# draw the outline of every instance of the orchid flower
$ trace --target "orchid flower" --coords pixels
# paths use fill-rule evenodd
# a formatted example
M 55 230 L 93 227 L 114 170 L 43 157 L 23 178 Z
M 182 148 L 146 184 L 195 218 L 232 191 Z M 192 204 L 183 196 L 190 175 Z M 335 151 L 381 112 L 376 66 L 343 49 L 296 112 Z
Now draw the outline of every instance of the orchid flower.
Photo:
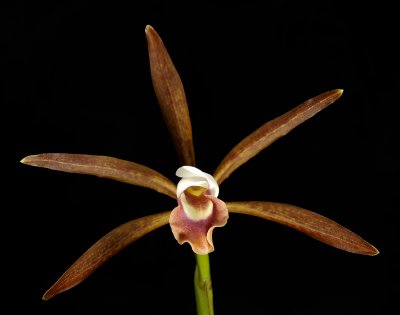
M 28 156 L 20 161 L 29 165 L 67 172 L 94 175 L 152 189 L 177 200 L 177 206 L 171 211 L 147 216 L 127 222 L 108 233 L 85 252 L 56 282 L 43 296 L 44 301 L 79 284 L 111 257 L 144 235 L 169 223 L 175 238 L 179 244 L 188 243 L 196 255 L 197 263 L 195 278 L 196 299 L 199 314 L 213 314 L 211 280 L 209 273 L 209 255 L 214 249 L 212 234 L 214 228 L 224 226 L 227 222 L 229 213 L 247 214 L 276 222 L 291 227 L 333 247 L 353 253 L 373 256 L 378 254 L 378 250 L 359 236 L 337 223 L 319 214 L 289 204 L 261 201 L 224 202 L 218 198 L 220 185 L 239 167 L 275 141 L 334 102 L 341 96 L 343 91 L 339 89 L 328 91 L 308 100 L 282 115 L 266 123 L 245 138 L 228 153 L 212 175 L 206 173 L 195 167 L 195 158 L 190 117 L 184 90 L 181 80 L 161 39 L 151 25 L 145 28 L 148 45 L 151 73 L 154 89 L 164 118 L 176 149 L 181 165 L 175 173 L 180 179 L 177 185 L 158 172 L 143 165 L 111 157 L 79 154 L 49 153 Z

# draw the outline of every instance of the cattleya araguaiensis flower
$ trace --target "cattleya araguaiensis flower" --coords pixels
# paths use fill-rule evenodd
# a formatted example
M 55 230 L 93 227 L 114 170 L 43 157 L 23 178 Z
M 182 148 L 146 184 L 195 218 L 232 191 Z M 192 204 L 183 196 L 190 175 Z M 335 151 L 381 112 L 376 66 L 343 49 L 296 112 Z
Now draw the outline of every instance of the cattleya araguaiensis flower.
M 377 249 L 357 235 L 335 222 L 316 213 L 288 204 L 269 202 L 224 202 L 218 198 L 219 186 L 231 173 L 276 140 L 338 99 L 342 94 L 342 90 L 338 89 L 326 92 L 306 101 L 288 112 L 266 123 L 245 138 L 228 153 L 212 175 L 204 172 L 195 167 L 195 159 L 190 118 L 183 86 L 179 76 L 161 39 L 150 25 L 146 29 L 153 86 L 164 118 L 172 138 L 182 166 L 177 170 L 176 175 L 181 178 L 177 185 L 156 171 L 140 164 L 111 157 L 77 154 L 52 153 L 33 155 L 24 158 L 21 162 L 25 164 L 73 173 L 94 175 L 148 188 L 177 199 L 178 206 L 171 211 L 148 216 L 130 221 L 118 227 L 106 235 L 85 252 L 59 279 L 44 295 L 42 299 L 49 299 L 55 295 L 71 288 L 78 284 L 112 256 L 142 236 L 160 227 L 169 223 L 175 238 L 181 244 L 188 242 L 195 253 L 203 256 L 213 251 L 212 231 L 216 227 L 222 227 L 227 223 L 228 212 L 252 215 L 283 224 L 300 231 L 324 243 L 349 252 L 371 256 L 378 254 Z

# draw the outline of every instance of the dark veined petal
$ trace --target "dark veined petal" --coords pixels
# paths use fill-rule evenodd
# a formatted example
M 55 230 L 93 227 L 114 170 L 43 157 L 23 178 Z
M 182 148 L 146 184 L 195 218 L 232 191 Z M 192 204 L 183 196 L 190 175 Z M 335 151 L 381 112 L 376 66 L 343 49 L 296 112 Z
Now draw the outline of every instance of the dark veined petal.
M 248 202 L 226 202 L 229 212 L 240 213 L 260 217 L 269 220 L 288 226 L 306 234 L 322 242 L 337 248 L 353 253 L 373 256 L 379 253 L 377 249 L 359 236 L 341 225 L 323 216 L 308 210 L 286 204 L 270 202 L 254 201 Z
M 111 157 L 79 154 L 55 153 L 46 153 L 44 154 L 34 155 L 28 156 L 21 160 L 21 163 L 33 166 L 72 173 L 86 174 L 115 180 L 152 189 L 176 199 L 176 185 L 167 178 L 156 171 L 140 164 Z
M 155 92 L 165 121 L 175 146 L 179 158 L 182 165 L 195 165 L 195 157 L 192 138 L 192 130 L 188 107 L 183 85 L 176 69 L 161 39 L 154 29 L 148 25 L 145 30 L 147 38 L 152 79 Z
M 72 288 L 80 283 L 93 273 L 99 267 L 113 256 L 144 235 L 164 225 L 168 224 L 170 212 L 161 213 L 144 217 L 130 221 L 118 227 L 110 232 L 98 241 L 83 254 L 57 281 L 43 296 L 43 300 L 47 300 L 62 292 Z
M 301 104 L 284 114 L 266 123 L 245 138 L 230 151 L 217 168 L 213 175 L 219 185 L 233 172 L 233 171 L 253 157 L 276 140 L 285 135 L 293 129 L 322 110 L 335 101 L 342 95 L 343 90 L 338 89 L 323 93 Z

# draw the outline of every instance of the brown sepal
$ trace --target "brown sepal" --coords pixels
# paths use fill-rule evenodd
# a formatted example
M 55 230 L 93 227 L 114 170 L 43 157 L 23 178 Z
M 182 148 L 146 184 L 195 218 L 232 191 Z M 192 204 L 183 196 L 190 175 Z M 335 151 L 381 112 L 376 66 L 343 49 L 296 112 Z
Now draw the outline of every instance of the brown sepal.
M 168 223 L 170 212 L 165 212 L 151 215 L 130 221 L 118 227 L 107 234 L 92 246 L 71 266 L 43 296 L 43 300 L 47 300 L 58 294 L 74 287 L 83 281 L 104 263 L 113 256 L 144 235 Z
M 181 163 L 183 165 L 195 166 L 195 157 L 192 136 L 192 130 L 188 107 L 183 85 L 179 75 L 161 39 L 154 29 L 148 25 L 145 30 L 147 38 L 152 80 L 154 89 L 165 121 L 168 129 L 170 133 Z
M 338 89 L 323 93 L 301 104 L 284 114 L 266 123 L 245 138 L 230 151 L 219 165 L 213 175 L 219 185 L 235 170 L 240 166 L 256 155 L 262 150 L 279 138 L 285 135 L 293 129 L 322 110 L 335 101 L 342 95 L 343 90 Z
M 21 163 L 33 166 L 72 173 L 88 174 L 110 179 L 155 190 L 160 193 L 176 198 L 176 185 L 163 175 L 152 169 L 136 163 L 106 156 L 87 155 L 81 154 L 55 153 L 46 153 L 42 154 L 28 156 L 21 160 Z
M 276 222 L 288 226 L 306 234 L 315 239 L 332 246 L 352 253 L 367 255 L 372 256 L 376 255 L 380 252 L 373 246 L 356 234 L 332 220 L 325 217 L 314 212 L 301 208 L 287 204 L 270 202 L 256 201 L 251 201 L 247 202 L 226 202 L 229 212 L 240 213 L 255 216 Z

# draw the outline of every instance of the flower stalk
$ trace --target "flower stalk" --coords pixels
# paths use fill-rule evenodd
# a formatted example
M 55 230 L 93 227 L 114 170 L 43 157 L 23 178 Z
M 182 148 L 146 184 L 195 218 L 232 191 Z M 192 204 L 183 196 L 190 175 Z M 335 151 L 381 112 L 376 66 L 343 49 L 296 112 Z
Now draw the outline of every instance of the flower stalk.
M 194 283 L 196 303 L 197 309 L 197 315 L 214 315 L 213 304 L 213 294 L 211 276 L 210 271 L 209 254 L 201 255 L 195 254 L 197 264 L 196 265 L 195 273 L 194 278 Z

